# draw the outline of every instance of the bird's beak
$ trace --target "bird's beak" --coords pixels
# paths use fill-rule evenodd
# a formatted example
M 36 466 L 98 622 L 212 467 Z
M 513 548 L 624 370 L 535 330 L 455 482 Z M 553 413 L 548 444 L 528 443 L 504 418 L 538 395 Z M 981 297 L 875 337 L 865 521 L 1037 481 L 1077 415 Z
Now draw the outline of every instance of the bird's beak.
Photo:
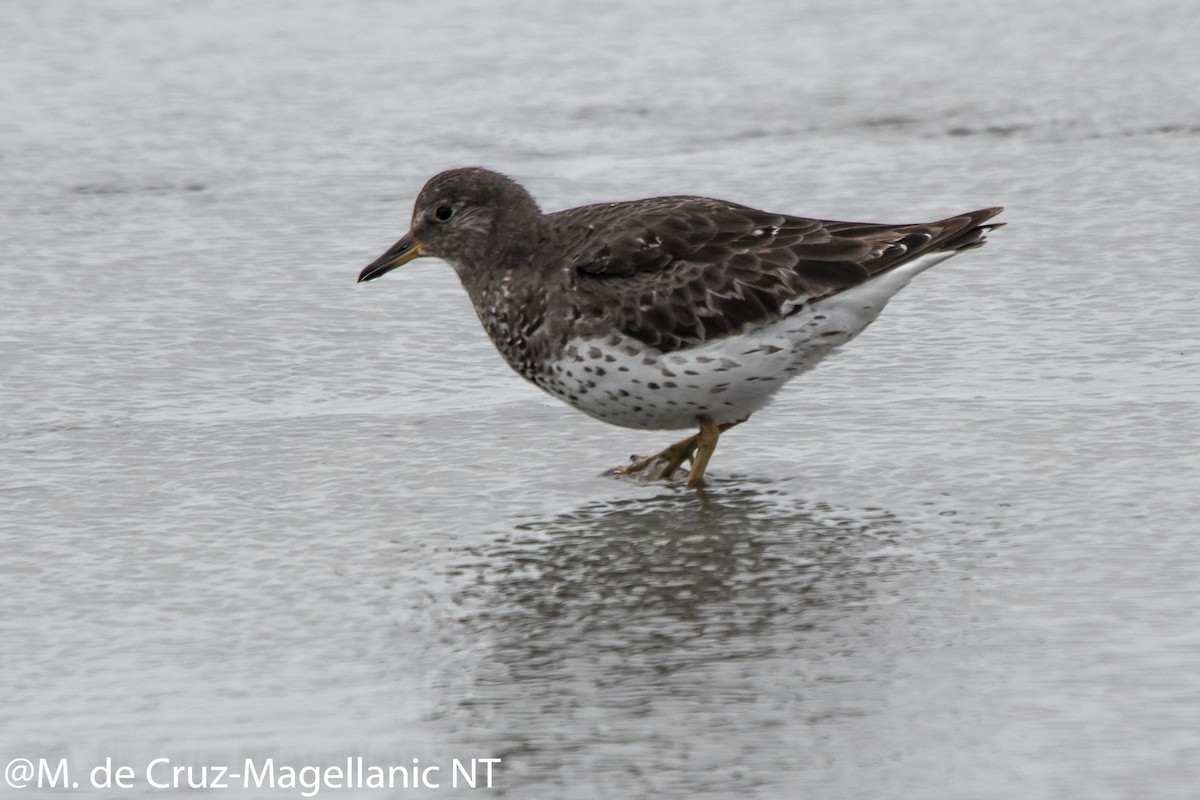
M 358 277 L 357 282 L 363 282 L 373 280 L 402 265 L 420 256 L 423 245 L 421 241 L 414 238 L 411 232 L 403 237 L 381 256 L 365 268 Z

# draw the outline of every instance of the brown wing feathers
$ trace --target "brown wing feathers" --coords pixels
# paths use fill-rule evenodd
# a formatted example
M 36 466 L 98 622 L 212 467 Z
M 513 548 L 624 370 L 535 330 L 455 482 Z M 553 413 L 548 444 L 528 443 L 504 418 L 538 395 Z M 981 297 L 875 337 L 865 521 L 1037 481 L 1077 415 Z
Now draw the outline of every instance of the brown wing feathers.
M 805 303 L 835 294 L 928 252 L 963 250 L 983 245 L 985 230 L 999 226 L 981 224 L 1001 210 L 986 209 L 927 224 L 887 225 L 824 221 L 779 215 L 705 198 L 673 197 L 572 209 L 550 217 L 579 233 L 566 258 L 576 271 L 575 286 L 579 304 L 591 312 L 603 310 L 626 334 L 667 352 L 733 333 L 745 325 L 778 319 L 785 303 Z M 631 216 L 642 224 L 630 226 Z

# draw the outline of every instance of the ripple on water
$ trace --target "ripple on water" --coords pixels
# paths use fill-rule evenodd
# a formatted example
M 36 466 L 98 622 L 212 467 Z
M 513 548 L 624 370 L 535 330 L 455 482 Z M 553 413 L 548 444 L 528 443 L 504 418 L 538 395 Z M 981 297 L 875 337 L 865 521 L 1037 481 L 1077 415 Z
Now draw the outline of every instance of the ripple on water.
M 770 774 L 786 765 L 786 757 L 771 748 L 782 738 L 806 739 L 805 726 L 824 718 L 854 718 L 876 703 L 880 640 L 892 624 L 895 596 L 915 575 L 939 569 L 946 542 L 886 511 L 841 509 L 798 500 L 771 484 L 730 481 L 709 493 L 668 492 L 651 497 L 584 504 L 573 512 L 525 522 L 471 553 L 456 569 L 469 577 L 457 597 L 467 638 L 484 650 L 473 661 L 487 666 L 448 680 L 447 695 L 467 698 L 451 718 L 464 736 L 509 747 L 510 769 L 521 772 L 522 783 L 568 786 L 574 769 L 601 769 L 618 785 L 654 770 L 663 790 L 709 791 L 725 785 L 740 770 L 756 775 L 749 785 L 781 790 Z M 676 740 L 676 752 L 648 752 L 638 744 L 650 735 Z M 692 775 L 679 768 L 677 749 L 706 767 Z M 942 531 L 958 527 L 943 516 L 930 524 Z M 957 541 L 979 540 L 957 530 Z M 789 686 L 809 686 L 797 696 Z

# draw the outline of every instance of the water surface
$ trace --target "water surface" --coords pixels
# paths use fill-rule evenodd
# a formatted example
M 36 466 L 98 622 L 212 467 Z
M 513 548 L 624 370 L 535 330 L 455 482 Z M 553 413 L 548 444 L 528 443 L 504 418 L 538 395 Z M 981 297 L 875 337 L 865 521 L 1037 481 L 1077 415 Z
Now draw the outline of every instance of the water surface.
M 554 14 L 518 1 L 467 10 L 434 3 L 156 3 L 115 0 L 90 6 L 12 1 L 0 23 L 0 181 L 0 574 L 0 756 L 123 762 L 232 763 L 247 756 L 303 765 L 362 755 L 381 765 L 499 756 L 498 797 L 1190 798 L 1200 762 L 1200 604 L 1197 600 L 1197 233 L 1200 118 L 1197 8 L 1187 3 L 1033 3 L 977 8 L 944 3 L 626 4 Z M 416 190 L 436 170 L 476 162 L 516 175 L 548 208 L 682 191 L 830 218 L 912 221 L 1002 203 L 1009 223 L 988 245 L 921 276 L 864 335 L 720 444 L 704 494 L 601 477 L 601 471 L 670 440 L 591 422 L 519 381 L 496 356 L 448 267 L 427 260 L 357 287 L 356 272 L 403 233 Z M 382 797 L 367 789 L 323 791 L 324 797 Z M 469 795 L 445 787 L 403 796 Z M 129 796 L 163 796 L 141 783 Z

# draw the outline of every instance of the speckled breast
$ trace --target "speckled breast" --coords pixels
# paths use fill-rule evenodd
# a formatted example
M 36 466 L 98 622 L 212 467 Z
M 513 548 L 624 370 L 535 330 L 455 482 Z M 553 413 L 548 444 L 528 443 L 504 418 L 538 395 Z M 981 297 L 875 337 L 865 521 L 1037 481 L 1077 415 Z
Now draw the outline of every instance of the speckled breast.
M 569 341 L 560 355 L 532 380 L 547 391 L 594 418 L 625 427 L 644 429 L 682 429 L 694 427 L 703 416 L 722 424 L 739 421 L 766 405 L 788 379 L 811 369 L 834 348 L 850 339 L 865 326 L 848 326 L 829 315 L 806 310 L 766 326 L 687 349 L 664 353 L 620 333 L 597 339 Z

